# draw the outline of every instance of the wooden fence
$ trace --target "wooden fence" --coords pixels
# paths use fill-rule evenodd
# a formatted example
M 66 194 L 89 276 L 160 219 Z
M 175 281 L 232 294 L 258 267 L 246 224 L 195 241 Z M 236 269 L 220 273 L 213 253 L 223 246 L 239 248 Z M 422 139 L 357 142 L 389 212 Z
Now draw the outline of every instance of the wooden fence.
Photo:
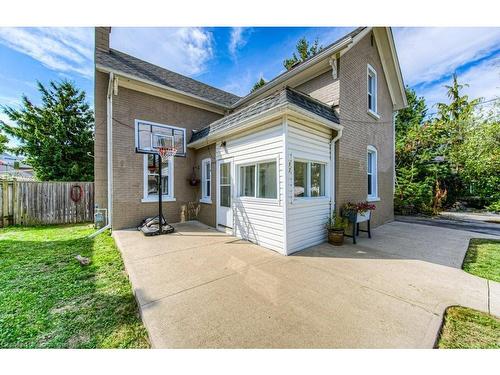
M 0 226 L 16 225 L 58 224 L 71 223 L 92 222 L 94 213 L 94 182 L 41 182 L 6 180 L 0 180 Z

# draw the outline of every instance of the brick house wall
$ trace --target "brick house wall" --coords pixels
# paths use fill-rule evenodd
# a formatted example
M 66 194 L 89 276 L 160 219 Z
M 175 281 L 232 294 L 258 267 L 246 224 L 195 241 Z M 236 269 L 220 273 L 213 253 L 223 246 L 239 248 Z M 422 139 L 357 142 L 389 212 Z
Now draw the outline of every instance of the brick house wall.
M 386 222 L 393 220 L 393 155 L 394 151 L 393 138 L 393 109 L 389 91 L 375 42 L 369 33 L 360 42 L 340 58 L 340 122 L 344 126 L 343 135 L 337 144 L 336 151 L 337 168 L 336 189 L 336 200 L 338 209 L 347 201 L 365 201 L 367 197 L 367 146 L 372 145 L 377 149 L 378 159 L 378 194 L 381 201 L 375 202 L 376 208 L 373 214 L 372 223 L 377 226 Z M 367 113 L 367 64 L 371 65 L 377 72 L 377 78 L 378 100 L 377 107 L 380 119 L 376 119 Z
M 201 164 L 203 159 L 210 158 L 211 160 L 211 198 L 212 202 L 211 204 L 203 203 L 199 203 L 198 220 L 210 226 L 215 227 L 216 225 L 216 183 L 218 175 L 216 165 L 216 152 L 215 143 L 197 150 L 195 165 L 198 167 L 196 173 L 200 181 L 202 177 Z M 201 182 L 196 192 L 198 200 L 202 195 Z
M 157 215 L 158 209 L 157 202 L 141 202 L 143 197 L 144 155 L 135 153 L 135 141 L 134 124 L 137 119 L 185 128 L 188 142 L 193 129 L 198 129 L 213 121 L 217 120 L 221 115 L 201 109 L 132 90 L 119 86 L 118 95 L 113 96 L 113 155 L 113 225 L 115 229 L 127 228 L 137 226 L 146 217 Z M 197 151 L 188 148 L 186 157 L 174 157 L 174 190 L 175 202 L 165 202 L 163 206 L 164 214 L 169 222 L 177 222 L 193 219 L 199 202 L 199 188 L 190 186 L 188 181 L 197 162 Z M 107 207 L 106 136 L 106 98 L 108 75 L 96 71 L 95 87 L 96 107 L 95 181 L 96 187 L 96 203 L 100 207 Z

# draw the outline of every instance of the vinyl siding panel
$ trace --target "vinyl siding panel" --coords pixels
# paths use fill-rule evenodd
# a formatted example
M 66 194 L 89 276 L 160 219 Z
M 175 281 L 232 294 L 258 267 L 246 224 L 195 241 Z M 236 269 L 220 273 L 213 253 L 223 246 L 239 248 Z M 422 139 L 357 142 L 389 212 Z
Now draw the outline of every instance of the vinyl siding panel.
M 293 167 L 289 176 L 287 208 L 287 253 L 289 254 L 326 241 L 326 232 L 324 225 L 330 213 L 330 183 L 331 179 L 330 142 L 332 135 L 332 131 L 325 127 L 315 126 L 297 122 L 292 119 L 288 121 L 287 132 L 287 152 L 291 161 L 298 159 L 314 161 L 320 161 L 325 163 L 325 197 L 311 198 L 293 198 Z
M 281 120 L 265 124 L 255 129 L 250 133 L 244 133 L 238 136 L 227 139 L 225 147 L 217 144 L 217 159 L 230 159 L 233 163 L 233 223 L 234 235 L 274 250 L 284 254 L 284 210 L 285 192 L 284 185 L 285 177 L 283 131 L 283 124 Z M 277 199 L 273 200 L 245 197 L 239 197 L 239 166 L 256 162 L 268 161 L 266 160 L 277 160 L 278 175 Z

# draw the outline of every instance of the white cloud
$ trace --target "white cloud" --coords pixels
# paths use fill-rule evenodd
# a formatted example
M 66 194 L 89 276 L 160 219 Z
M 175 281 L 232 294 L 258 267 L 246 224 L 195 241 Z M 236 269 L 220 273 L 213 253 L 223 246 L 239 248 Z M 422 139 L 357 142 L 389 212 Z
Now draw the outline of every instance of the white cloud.
M 463 93 L 467 94 L 470 99 L 482 98 L 487 101 L 500 96 L 500 55 L 494 58 L 485 60 L 463 72 L 458 74 L 458 82 L 462 84 L 467 84 L 470 86 L 463 88 Z M 448 80 L 428 85 L 421 88 L 417 94 L 425 97 L 427 105 L 431 108 L 431 113 L 435 111 L 434 105 L 439 102 L 448 102 L 447 93 L 447 89 L 443 86 L 451 84 L 451 75 Z
M 226 84 L 221 87 L 221 89 L 235 94 L 240 96 L 244 96 L 248 94 L 251 90 L 256 82 L 262 77 L 267 82 L 268 80 L 261 71 L 257 72 L 255 71 L 251 71 L 247 69 L 243 74 L 239 74 L 238 77 L 229 77 L 231 78 Z
M 15 106 L 20 104 L 20 98 L 17 98 L 8 96 L 4 96 L 0 95 L 0 106 Z
M 123 28 L 117 27 L 112 29 L 111 36 L 111 47 L 152 63 L 185 75 L 196 75 L 205 71 L 207 67 L 207 63 L 213 58 L 213 40 L 211 32 L 205 30 L 201 28 Z
M 243 47 L 247 44 L 248 39 L 251 29 L 240 27 L 233 27 L 231 31 L 229 44 L 228 49 L 233 59 L 236 58 L 237 50 Z
M 39 61 L 48 68 L 55 71 L 69 73 L 76 73 L 87 78 L 92 78 L 93 74 L 93 32 L 91 28 L 0 28 L 0 43 L 19 52 L 23 53 Z
M 413 85 L 434 81 L 450 74 L 458 68 L 486 56 L 500 46 L 500 28 L 467 28 L 394 28 L 394 34 L 399 58 L 406 84 Z

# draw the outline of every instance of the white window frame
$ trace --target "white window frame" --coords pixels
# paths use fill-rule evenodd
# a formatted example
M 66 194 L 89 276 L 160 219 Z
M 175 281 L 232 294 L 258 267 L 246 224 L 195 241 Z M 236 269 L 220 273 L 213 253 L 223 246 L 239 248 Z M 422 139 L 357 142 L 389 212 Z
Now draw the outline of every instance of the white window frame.
M 329 162 L 324 161 L 320 160 L 313 160 L 293 157 L 292 160 L 292 197 L 293 201 L 306 201 L 315 200 L 313 201 L 321 200 L 330 199 L 330 183 L 329 166 Z M 308 176 L 307 183 L 307 191 L 310 195 L 312 185 L 311 170 L 311 164 L 320 164 L 324 165 L 324 196 L 315 196 L 295 197 L 295 162 L 307 163 L 307 172 Z
M 280 193 L 279 186 L 280 172 L 279 170 L 280 166 L 278 157 L 274 158 L 270 158 L 262 159 L 244 163 L 235 164 L 236 174 L 236 190 L 235 194 L 237 199 L 243 201 L 254 201 L 262 203 L 279 204 Z M 276 198 L 262 198 L 257 196 L 258 188 L 258 164 L 270 163 L 271 162 L 276 162 Z M 255 166 L 255 177 L 254 196 L 244 196 L 240 195 L 240 181 L 241 167 L 246 167 L 249 166 Z
M 202 197 L 200 200 L 201 203 L 212 204 L 211 196 L 212 194 L 212 170 L 211 159 L 207 158 L 202 160 L 201 164 L 202 172 Z M 207 182 L 210 183 L 210 194 L 207 194 L 206 189 Z M 207 171 L 206 167 L 208 164 L 209 168 L 210 176 L 207 176 L 206 170 Z
M 367 201 L 371 202 L 375 201 L 379 201 L 380 199 L 378 195 L 378 151 L 374 146 L 370 145 L 367 148 L 367 177 L 371 176 L 372 180 L 372 194 L 367 194 Z M 368 154 L 372 154 L 372 171 L 371 175 L 368 173 L 369 169 L 368 162 Z
M 378 113 L 378 82 L 377 73 L 375 69 L 369 64 L 367 64 L 367 91 L 366 95 L 367 103 L 367 112 L 371 115 L 377 119 L 381 118 Z M 370 87 L 369 82 L 371 76 L 374 82 L 373 89 L 373 93 L 370 93 Z M 369 94 L 373 99 L 373 109 L 370 109 L 370 105 Z
M 158 194 L 154 194 L 148 195 L 148 177 L 149 173 L 148 166 L 148 154 L 144 154 L 143 179 L 143 197 L 141 201 L 142 203 L 158 202 Z M 162 201 L 164 202 L 175 201 L 176 199 L 174 193 L 174 158 L 167 161 L 168 167 L 168 194 L 162 194 Z M 157 154 L 153 156 L 158 157 Z

